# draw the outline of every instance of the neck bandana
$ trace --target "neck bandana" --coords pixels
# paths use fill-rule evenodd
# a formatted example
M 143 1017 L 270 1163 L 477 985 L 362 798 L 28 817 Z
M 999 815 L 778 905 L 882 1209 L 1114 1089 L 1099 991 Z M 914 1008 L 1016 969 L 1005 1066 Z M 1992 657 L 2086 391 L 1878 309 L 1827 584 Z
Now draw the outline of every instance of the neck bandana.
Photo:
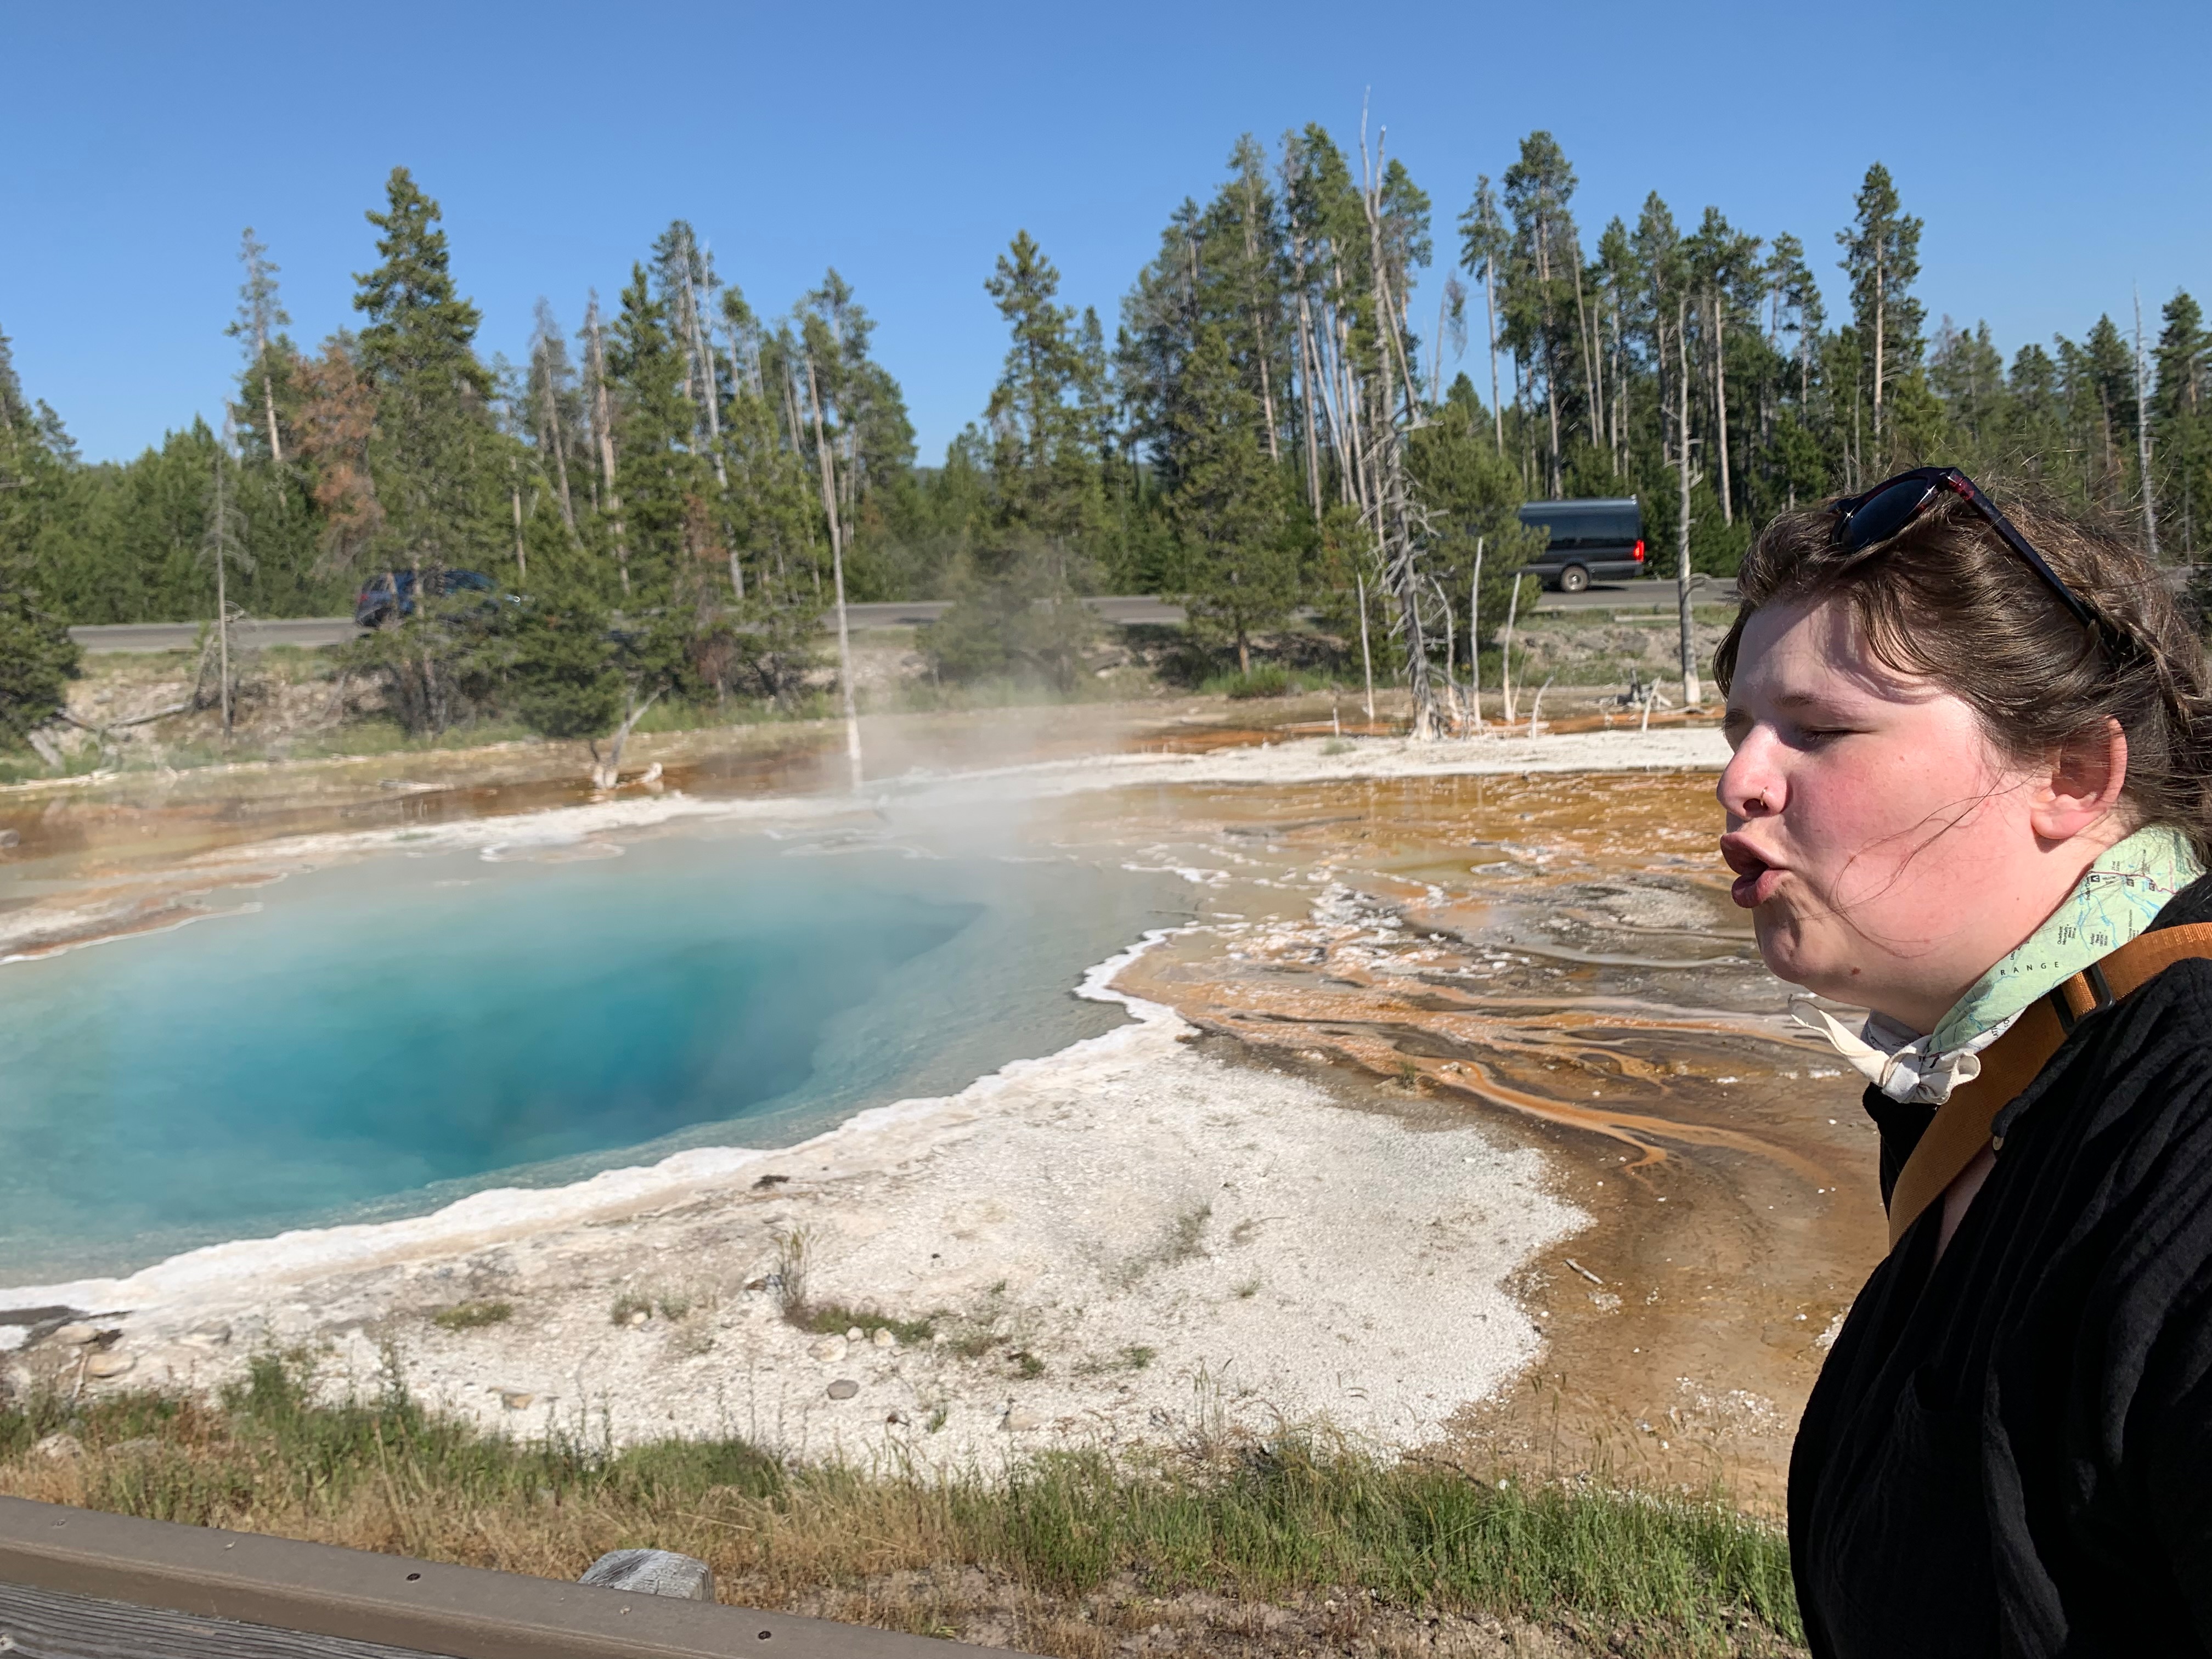
M 1941 1105 L 1958 1086 L 1980 1075 L 1979 1053 L 1996 1040 L 2034 1000 L 2147 930 L 2166 902 L 2204 872 L 2187 838 L 2167 826 L 2151 826 L 2130 836 L 2098 857 L 2068 897 L 2028 939 L 1992 966 L 1942 1018 L 1933 1032 L 1922 1036 L 1880 1013 L 1870 1013 L 1856 1036 L 1804 996 L 1792 999 L 1793 1018 L 1826 1037 L 1844 1059 L 1892 1099 Z

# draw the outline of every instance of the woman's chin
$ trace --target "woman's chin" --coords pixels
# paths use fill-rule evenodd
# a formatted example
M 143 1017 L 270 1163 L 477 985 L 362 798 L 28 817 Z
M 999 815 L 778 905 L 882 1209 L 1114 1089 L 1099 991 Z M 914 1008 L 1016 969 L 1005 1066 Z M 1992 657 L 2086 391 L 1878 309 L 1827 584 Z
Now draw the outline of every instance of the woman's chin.
M 1784 981 L 1825 996 L 1833 996 L 1838 984 L 1849 987 L 1852 975 L 1849 964 L 1803 931 L 1786 912 L 1770 915 L 1770 907 L 1763 906 L 1753 915 L 1755 939 L 1759 953 L 1768 970 Z M 1850 1000 L 1847 988 L 1843 993 L 1844 1000 Z

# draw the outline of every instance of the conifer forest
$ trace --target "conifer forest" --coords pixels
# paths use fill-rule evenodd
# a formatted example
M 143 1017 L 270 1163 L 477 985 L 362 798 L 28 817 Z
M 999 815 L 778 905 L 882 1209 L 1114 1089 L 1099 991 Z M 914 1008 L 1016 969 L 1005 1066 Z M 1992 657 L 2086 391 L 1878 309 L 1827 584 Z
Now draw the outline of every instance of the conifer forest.
M 1275 146 L 1238 141 L 1211 199 L 1175 205 L 1114 318 L 1063 304 L 1051 252 L 1023 231 L 977 276 L 1006 321 L 1006 357 L 988 404 L 941 457 L 919 458 L 899 383 L 876 356 L 867 300 L 832 269 L 782 311 L 767 310 L 678 219 L 601 290 L 544 299 L 520 357 L 489 354 L 449 265 L 449 228 L 427 185 L 400 167 L 368 215 L 355 327 L 312 343 L 289 333 L 276 249 L 242 235 L 237 374 L 221 432 L 198 420 L 127 464 L 80 461 L 61 410 L 19 381 L 0 338 L 0 680 L 40 681 L 67 667 L 64 623 L 341 614 L 372 573 L 483 571 L 520 604 L 439 603 L 349 647 L 358 667 L 386 675 L 411 727 L 440 730 L 506 696 L 538 730 L 580 735 L 649 695 L 789 697 L 834 598 L 955 599 L 927 647 L 945 677 L 1074 675 L 1084 592 L 1156 592 L 1184 599 L 1196 638 L 1232 665 L 1301 605 L 1341 630 L 1367 606 L 1378 646 L 1414 690 L 1445 662 L 1449 595 L 1462 618 L 1480 548 L 1485 617 L 1502 617 L 1512 569 L 1536 544 L 1513 516 L 1531 498 L 1639 496 L 1657 575 L 1692 569 L 1726 575 L 1771 514 L 1926 460 L 2021 479 L 2126 524 L 2170 563 L 2197 561 L 2212 484 L 2212 334 L 2190 295 L 2123 296 L 2074 337 L 2002 343 L 1961 315 L 1931 318 L 1917 287 L 1922 223 L 1879 164 L 1826 226 L 1736 226 L 1717 205 L 1681 213 L 1652 193 L 1632 222 L 1578 222 L 1574 167 L 1548 132 L 1532 132 L 1467 202 L 1434 202 L 1399 158 L 1310 125 Z

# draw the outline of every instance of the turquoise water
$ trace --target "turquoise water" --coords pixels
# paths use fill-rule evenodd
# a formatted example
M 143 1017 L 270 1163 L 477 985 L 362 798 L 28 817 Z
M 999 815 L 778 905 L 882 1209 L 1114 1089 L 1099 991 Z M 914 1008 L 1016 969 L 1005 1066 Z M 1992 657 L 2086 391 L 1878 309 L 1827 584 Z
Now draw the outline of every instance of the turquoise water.
M 615 860 L 488 864 L 472 854 L 386 858 L 216 900 L 254 907 L 166 933 L 0 966 L 0 1284 L 124 1269 L 196 1244 L 294 1227 L 419 1212 L 487 1185 L 557 1183 L 695 1145 L 788 1145 L 869 1104 L 952 1091 L 1011 1059 L 1046 1054 L 1122 1022 L 1119 1009 L 1072 996 L 1084 969 L 1181 911 L 1160 883 L 1069 864 L 946 858 L 707 834 L 646 840 Z

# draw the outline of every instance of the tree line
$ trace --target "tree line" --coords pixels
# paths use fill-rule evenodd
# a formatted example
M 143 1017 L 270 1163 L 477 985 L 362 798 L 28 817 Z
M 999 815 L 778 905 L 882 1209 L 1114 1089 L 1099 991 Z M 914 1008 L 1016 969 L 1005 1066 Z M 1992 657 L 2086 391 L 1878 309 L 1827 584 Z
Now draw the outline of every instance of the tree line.
M 1532 538 L 1513 516 L 1528 498 L 1636 495 L 1655 563 L 1727 574 L 1767 517 L 1923 459 L 2029 475 L 2081 505 L 2129 514 L 2168 560 L 2197 558 L 2212 449 L 2203 404 L 2212 337 L 2188 294 L 2003 357 L 1986 326 L 1930 325 L 1917 292 L 1921 225 L 1875 164 L 1833 238 L 1842 307 L 1832 320 L 1805 241 L 1738 228 L 1715 206 L 1688 227 L 1657 194 L 1587 239 L 1575 216 L 1576 173 L 1553 136 L 1539 131 L 1445 223 L 1380 132 L 1346 147 L 1314 125 L 1267 149 L 1240 139 L 1211 198 L 1176 207 L 1109 332 L 1095 311 L 1066 306 L 1047 251 L 1018 234 L 984 283 L 1007 325 L 1007 354 L 987 406 L 934 466 L 918 466 L 902 388 L 872 355 L 872 319 L 836 270 L 780 317 L 757 313 L 683 220 L 670 225 L 606 305 L 593 293 L 565 325 L 543 301 L 522 362 L 479 351 L 479 314 L 454 286 L 440 210 L 403 167 L 373 213 L 378 263 L 356 281 L 359 325 L 306 350 L 292 342 L 270 252 L 248 231 L 241 242 L 240 370 L 222 433 L 198 422 L 128 464 L 82 464 L 54 410 L 27 398 L 0 347 L 0 617 L 120 621 L 209 616 L 216 595 L 262 616 L 342 610 L 366 574 L 477 568 L 532 602 L 497 627 L 450 599 L 356 649 L 412 725 L 450 724 L 525 680 L 581 699 L 573 726 L 655 695 L 794 696 L 838 574 L 852 597 L 956 599 L 928 649 L 948 676 L 1016 673 L 1070 684 L 1080 667 L 1084 591 L 1182 595 L 1202 645 L 1239 664 L 1302 603 L 1346 638 L 1364 621 L 1428 711 L 1472 643 L 1455 624 L 1480 568 L 1480 614 L 1493 625 Z M 533 668 L 566 616 L 567 670 Z

